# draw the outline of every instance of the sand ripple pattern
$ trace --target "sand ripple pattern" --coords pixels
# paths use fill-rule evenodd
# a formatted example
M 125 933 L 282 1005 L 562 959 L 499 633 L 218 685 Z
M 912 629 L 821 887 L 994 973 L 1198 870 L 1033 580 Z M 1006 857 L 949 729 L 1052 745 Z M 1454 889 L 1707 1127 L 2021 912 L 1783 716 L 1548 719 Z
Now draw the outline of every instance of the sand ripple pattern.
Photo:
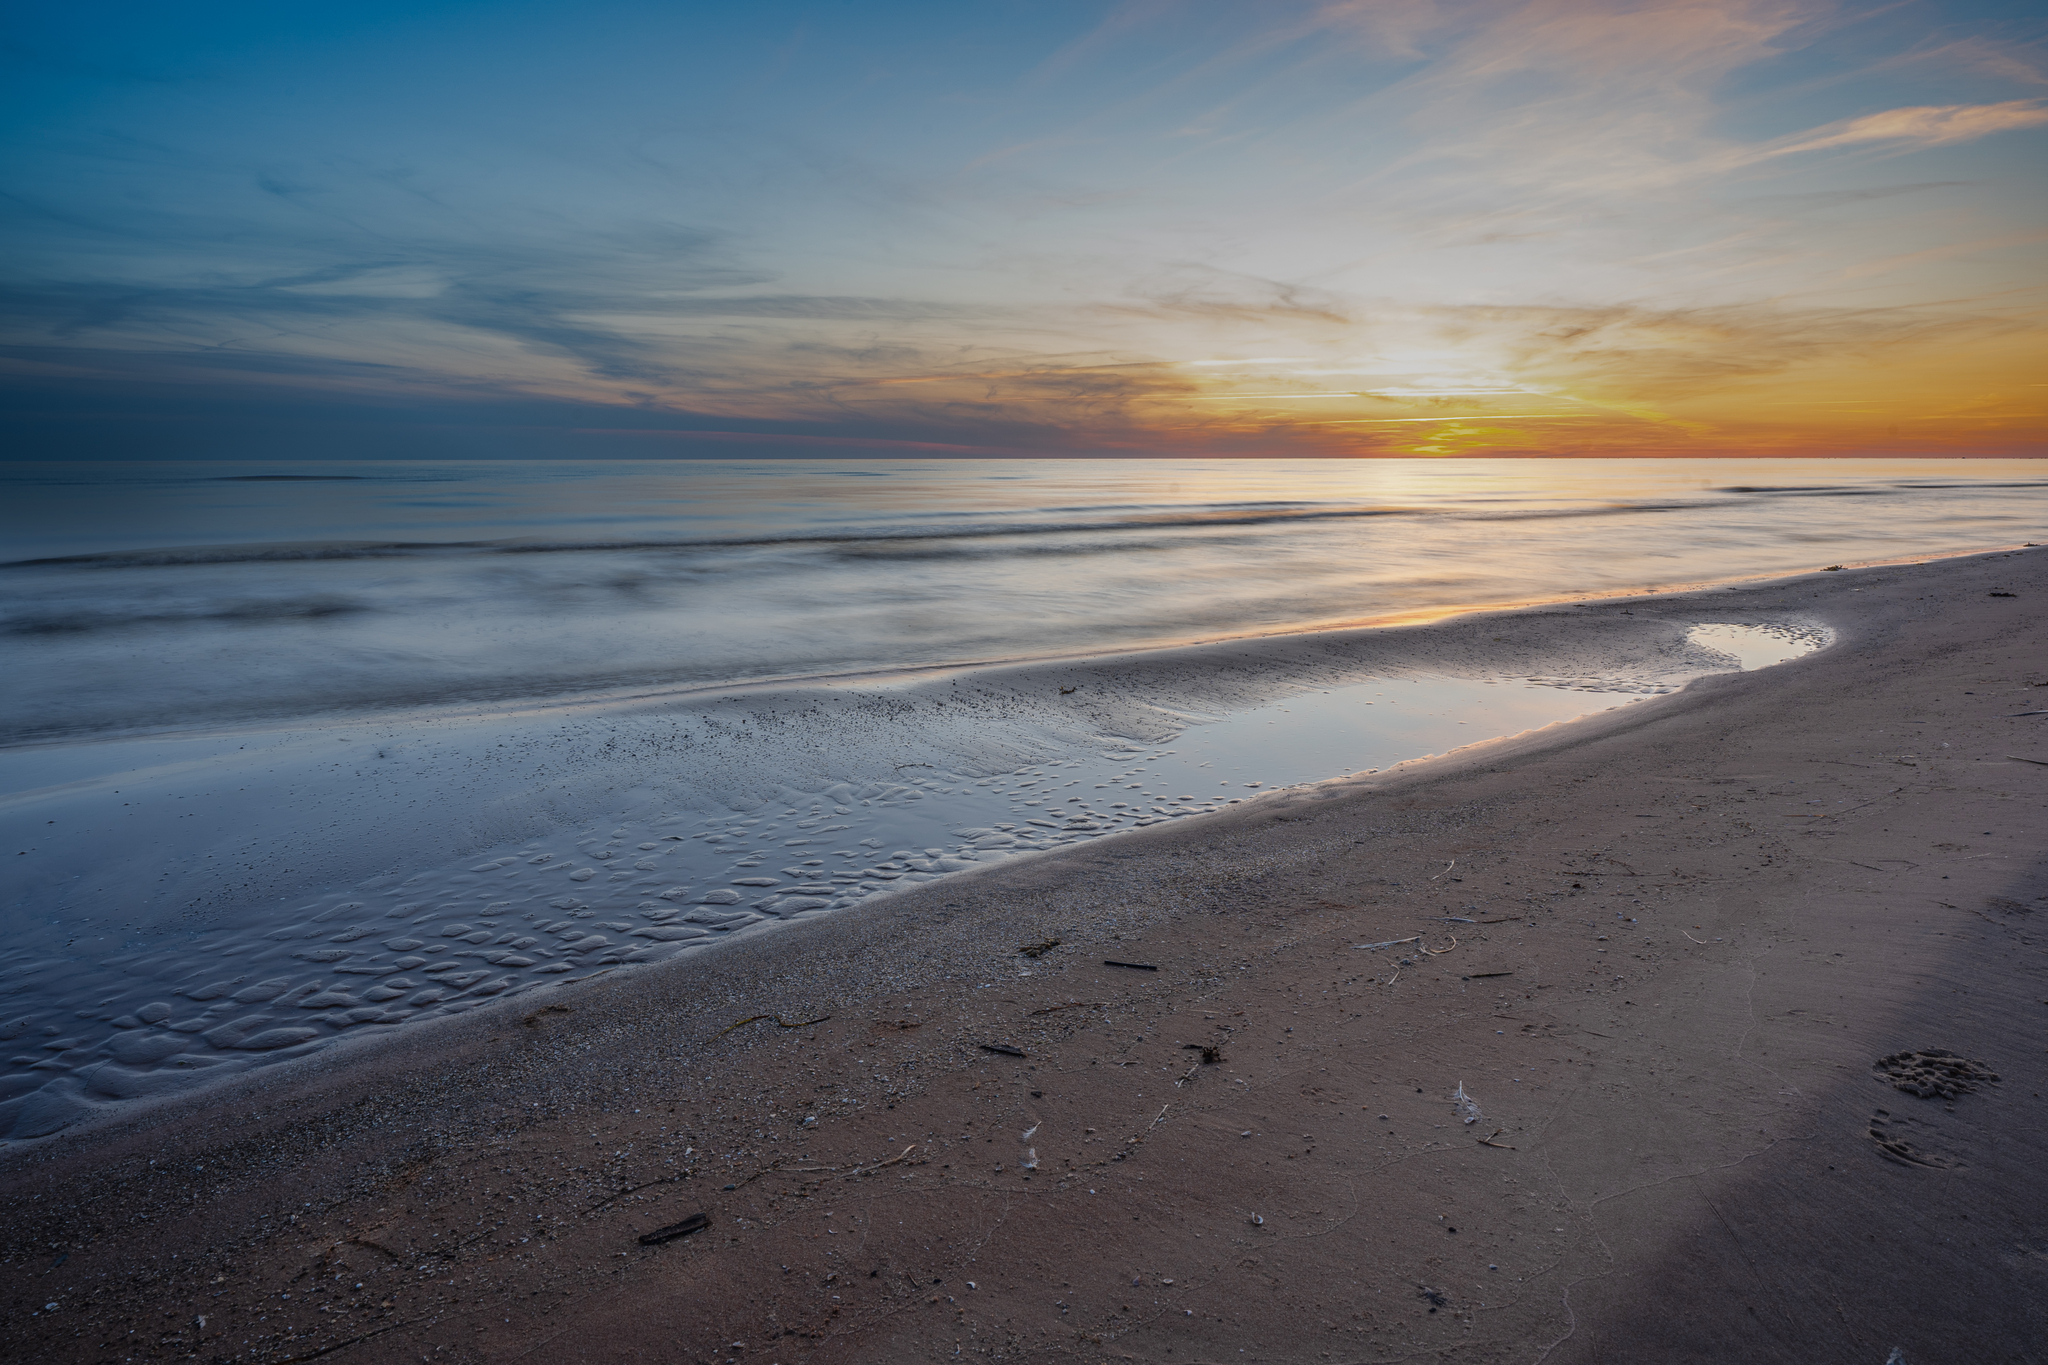
M 160 1096 L 263 1063 L 305 1054 L 348 1034 L 372 1034 L 463 1011 L 549 983 L 688 954 L 735 932 L 841 909 L 890 890 L 1011 857 L 1214 808 L 1232 798 L 1153 793 L 1140 802 L 1082 799 L 1047 809 L 1048 795 L 1085 785 L 1057 761 L 982 779 L 942 773 L 807 792 L 785 791 L 772 813 L 634 821 L 524 842 L 454 866 L 366 881 L 298 905 L 286 916 L 225 925 L 173 951 L 115 955 L 83 970 L 69 962 L 58 981 L 44 975 L 60 963 L 14 959 L 4 970 L 18 994 L 0 1036 L 14 1050 L 0 1083 L 0 1134 L 20 1138 L 56 1131 L 108 1102 Z M 177 979 L 154 998 L 133 1001 L 135 979 L 166 971 Z M 39 980 L 62 994 L 23 1011 L 19 987 Z M 124 1009 L 92 1008 L 111 991 L 130 998 Z M 963 809 L 985 817 L 987 824 L 959 824 Z

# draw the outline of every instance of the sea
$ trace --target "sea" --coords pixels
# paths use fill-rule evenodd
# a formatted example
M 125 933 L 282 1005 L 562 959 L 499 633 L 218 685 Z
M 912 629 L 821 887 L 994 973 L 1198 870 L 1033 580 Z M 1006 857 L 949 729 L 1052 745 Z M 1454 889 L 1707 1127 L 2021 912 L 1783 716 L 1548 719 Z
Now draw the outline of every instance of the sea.
M 1592 596 L 2023 542 L 2047 531 L 2048 469 L 2029 461 L 1598 460 L 910 460 L 1 465 L 0 629 L 9 651 L 0 740 L 40 741 L 256 719 L 288 719 L 452 703 L 500 703 L 650 687 L 697 687 L 1152 648 L 1198 640 L 1321 629 L 1430 610 Z
M 1664 694 L 1708 673 L 1774 666 L 1828 643 L 1826 626 L 1802 619 L 1644 623 L 1631 652 L 1564 665 L 1518 657 L 1507 634 L 1495 659 L 1432 668 L 1368 646 L 1412 623 L 1494 608 L 1671 590 L 2023 544 L 2048 536 L 2048 470 L 2030 461 L 1227 460 L 105 463 L 0 465 L 1 827 L 11 845 L 0 912 L 0 1140 L 29 1141 L 238 1075 L 619 970 L 687 970 L 693 957 L 924 884 L 1390 767 Z

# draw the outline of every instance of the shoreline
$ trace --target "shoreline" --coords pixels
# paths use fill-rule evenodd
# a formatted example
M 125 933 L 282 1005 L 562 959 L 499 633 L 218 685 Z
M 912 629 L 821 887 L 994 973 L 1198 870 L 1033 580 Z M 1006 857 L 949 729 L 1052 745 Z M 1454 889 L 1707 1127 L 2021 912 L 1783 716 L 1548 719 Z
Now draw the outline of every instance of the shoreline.
M 615 974 L 479 1010 L 345 1061 L 330 1050 L 119 1124 L 3 1150 L 11 1320 L 39 1359 L 90 1359 L 150 1332 L 156 1356 L 506 1360 L 542 1346 L 564 1359 L 941 1360 L 961 1348 L 1051 1359 L 1804 1359 L 2019 1359 L 2043 1337 L 2044 1139 L 2029 1132 L 2045 1072 L 2038 1018 L 2041 791 L 2025 758 L 2048 731 L 1977 699 L 2030 700 L 2046 559 L 2009 550 L 1711 591 L 1714 609 L 1805 610 L 1836 630 L 1834 646 L 1791 666 L 1698 679 L 1684 692 L 1430 759 L 943 880 L 699 958 L 682 971 Z M 2002 1077 L 1944 1104 L 1899 1094 L 1870 1077 L 1877 1058 L 1933 1046 L 1983 1061 Z M 1600 599 L 1519 619 L 1557 638 L 1611 616 L 1696 617 L 1697 593 Z M 714 1229 L 647 1249 L 634 1238 L 701 1207 Z M 1482 1144 L 1449 1097 L 1463 1083 L 1501 1131 Z M 1448 956 L 1352 948 L 1416 934 Z M 1919 710 L 1944 726 L 1940 741 L 1893 737 Z
M 1005 673 L 1103 665 L 1134 658 L 1265 642 L 1314 642 L 1326 637 L 1358 635 L 1582 604 L 1688 597 L 1800 581 L 1823 572 L 1920 565 L 2020 552 L 2034 543 L 2012 543 L 1881 559 L 1847 560 L 1835 566 L 1584 592 L 1557 596 L 1421 607 L 1315 624 L 1294 624 L 1275 629 L 1141 641 L 1108 649 L 967 659 L 894 668 L 754 676 L 713 683 L 651 688 L 640 686 L 497 702 L 469 700 L 384 708 L 375 706 L 294 717 L 259 717 L 128 730 L 104 730 L 0 741 L 0 754 L 149 740 L 172 740 L 317 729 L 349 724 L 415 724 L 488 718 L 527 718 L 644 704 L 681 703 L 822 689 L 907 687 L 972 673 Z

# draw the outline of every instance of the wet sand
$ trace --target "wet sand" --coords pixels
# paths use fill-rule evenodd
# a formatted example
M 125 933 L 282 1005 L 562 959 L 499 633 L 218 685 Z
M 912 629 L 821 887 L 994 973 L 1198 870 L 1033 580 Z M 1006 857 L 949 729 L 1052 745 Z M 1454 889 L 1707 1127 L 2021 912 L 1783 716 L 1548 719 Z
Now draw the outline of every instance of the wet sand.
M 627 971 L 486 1008 L 372 1049 L 336 1048 L 104 1126 L 0 1153 L 10 1356 L 32 1360 L 837 1361 L 927 1360 L 1358 1361 L 2031 1361 L 2048 1341 L 2048 964 L 2041 947 L 2048 715 L 2042 636 L 2048 560 L 2031 552 L 1809 576 L 1710 594 L 1716 619 L 1801 613 L 1838 632 L 1821 653 L 1525 736 L 939 882 L 668 970 Z M 1699 597 L 1618 599 L 1514 614 L 1515 632 L 1571 636 L 1621 613 L 1701 620 Z M 708 1227 L 655 1246 L 638 1238 L 701 1211 Z M 1502 617 L 1434 626 L 1489 640 Z
M 0 1141 L 35 1139 L 318 1052 L 556 987 L 595 970 L 721 953 L 733 938 L 771 933 L 942 877 L 1239 804 L 1260 790 L 1369 771 L 1676 690 L 1692 678 L 1817 649 L 1830 633 L 1794 623 L 1701 624 L 1620 615 L 1570 631 L 1566 650 L 1541 620 L 1500 620 L 1482 640 L 1469 622 L 1436 629 L 1348 631 L 866 680 L 535 708 L 326 718 L 325 723 L 0 749 L 0 824 L 19 835 L 6 877 L 17 913 L 0 933 L 0 1041 L 11 1043 L 0 1083 Z M 1547 677 L 1504 672 L 1511 662 L 1541 663 Z

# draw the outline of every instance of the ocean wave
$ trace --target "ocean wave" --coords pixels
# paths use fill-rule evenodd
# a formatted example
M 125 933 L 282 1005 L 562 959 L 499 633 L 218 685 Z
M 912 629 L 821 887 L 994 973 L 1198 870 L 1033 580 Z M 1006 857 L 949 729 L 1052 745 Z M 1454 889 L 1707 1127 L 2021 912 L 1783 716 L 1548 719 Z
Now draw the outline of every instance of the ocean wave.
M 1895 494 L 1901 490 L 1889 488 L 1830 486 L 1783 486 L 1737 485 L 1722 488 L 1716 491 L 1740 494 L 1802 494 L 1862 496 Z
M 1485 509 L 1384 506 L 1333 508 L 1270 508 L 1236 506 L 1213 510 L 1181 511 L 1097 521 L 1072 520 L 1006 523 L 974 522 L 942 526 L 901 526 L 788 532 L 769 535 L 682 539 L 510 541 L 506 540 L 313 542 L 200 546 L 116 551 L 0 562 L 0 570 L 70 567 L 140 568 L 410 557 L 463 554 L 504 555 L 687 552 L 810 546 L 832 549 L 854 546 L 1178 530 L 1205 530 L 1393 518 L 1456 522 L 1494 522 L 1593 518 L 1709 510 L 1724 504 L 1698 500 L 1620 502 L 1560 508 Z
M 1919 492 L 1958 489 L 1977 491 L 1988 489 L 2029 489 L 2048 488 L 2048 481 L 2023 481 L 2004 483 L 1967 482 L 1917 482 L 1878 486 L 1828 485 L 1738 485 L 1719 488 L 1717 492 L 1743 494 L 1770 494 L 1836 496 L 1894 496 Z
M 1185 542 L 1162 538 L 1144 540 L 1104 539 L 1081 543 L 1031 544 L 998 546 L 985 543 L 948 544 L 943 541 L 928 543 L 887 541 L 832 545 L 828 550 L 836 561 L 851 563 L 903 563 L 1073 557 L 1168 552 L 1189 547 Z M 1213 538 L 1203 541 L 1204 546 L 1219 543 Z
M 359 542 L 310 542 L 275 544 L 237 544 L 183 548 L 159 548 L 48 557 L 0 562 L 0 569 L 22 569 L 68 567 L 146 568 L 334 560 L 353 560 L 500 548 L 505 542 L 493 541 L 413 542 L 367 541 Z
M 28 613 L 0 620 L 0 634 L 28 637 L 78 634 L 155 625 L 206 623 L 260 623 L 311 620 L 375 610 L 366 603 L 336 596 L 323 596 L 213 604 L 182 610 L 90 610 Z

